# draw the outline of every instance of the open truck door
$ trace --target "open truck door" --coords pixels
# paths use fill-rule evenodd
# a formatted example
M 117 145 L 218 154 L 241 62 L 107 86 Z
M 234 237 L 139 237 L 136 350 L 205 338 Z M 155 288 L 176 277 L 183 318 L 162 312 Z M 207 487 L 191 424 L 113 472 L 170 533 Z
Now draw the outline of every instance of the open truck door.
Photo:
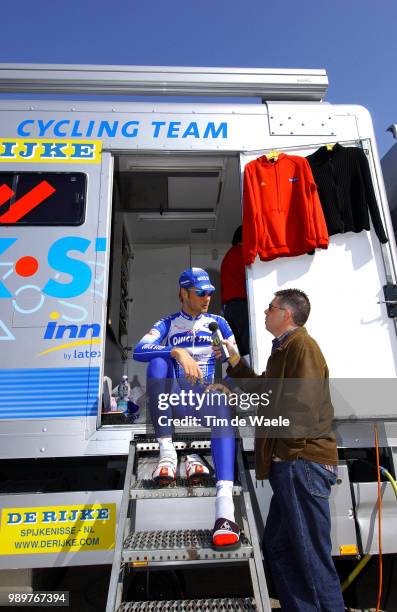
M 397 335 L 392 300 L 396 285 L 395 246 L 378 159 L 370 139 L 339 142 L 345 146 L 362 146 L 369 162 L 375 193 L 383 223 L 387 230 L 389 243 L 381 245 L 373 229 L 356 233 L 350 232 L 331 236 L 328 248 L 295 257 L 280 257 L 271 261 L 260 261 L 258 256 L 252 265 L 246 267 L 247 290 L 249 307 L 252 367 L 258 372 L 264 371 L 271 351 L 271 335 L 265 330 L 264 311 L 278 289 L 299 288 L 309 295 L 312 309 L 307 325 L 308 331 L 318 342 L 329 366 L 331 393 L 335 411 L 335 422 L 340 458 L 338 486 L 333 488 L 331 500 L 333 555 L 346 555 L 352 550 L 374 553 L 378 552 L 378 541 L 373 514 L 376 510 L 376 469 L 368 482 L 360 464 L 354 461 L 371 459 L 374 445 L 374 422 L 378 425 L 381 456 L 392 471 L 395 464 L 394 402 L 397 380 Z M 384 511 L 383 528 L 388 551 L 395 551 L 396 541 L 392 535 L 395 512 L 395 501 L 391 485 L 385 482 L 383 499 Z M 306 139 L 301 145 L 282 149 L 286 154 L 307 156 L 319 147 Z M 241 153 L 240 160 L 242 186 L 245 165 L 266 152 Z M 257 496 L 263 515 L 267 514 L 270 492 L 266 487 Z M 356 517 L 356 524 L 350 519 Z
M 264 311 L 277 290 L 292 287 L 300 288 L 308 294 L 312 307 L 308 324 L 309 332 L 318 340 L 327 360 L 332 379 L 370 379 L 396 377 L 397 369 L 397 350 L 396 329 L 393 319 L 388 317 L 383 287 L 395 279 L 395 271 L 393 265 L 394 244 L 381 245 L 374 232 L 363 231 L 359 233 L 348 232 L 331 236 L 328 248 L 295 257 L 279 257 L 270 261 L 260 261 L 258 256 L 252 265 L 246 267 L 247 288 L 249 301 L 252 360 L 254 369 L 261 372 L 265 369 L 267 357 L 271 349 L 271 337 L 264 327 Z M 301 143 L 302 147 L 284 148 L 283 153 L 306 156 L 319 147 Z M 378 202 L 381 201 L 377 177 L 374 171 L 370 143 L 366 142 L 365 148 L 373 174 L 373 180 Z M 246 163 L 261 156 L 260 152 L 242 154 L 240 158 L 242 183 Z M 340 405 L 336 402 L 336 416 L 342 418 L 353 415 L 347 405 Z M 363 406 L 355 406 L 355 417 L 375 416 L 373 412 L 365 414 Z M 345 342 L 348 337 L 350 350 L 346 350 Z M 351 141 L 345 146 L 354 146 Z
M 95 252 L 93 282 L 89 292 L 93 299 L 93 321 L 100 321 L 101 331 L 101 344 L 91 350 L 89 355 L 90 367 L 100 371 L 97 389 L 97 414 L 87 415 L 86 426 L 86 439 L 92 435 L 100 424 L 102 404 L 104 372 L 106 333 L 108 322 L 108 316 L 107 305 L 109 297 L 110 255 L 112 207 L 113 179 L 114 160 L 110 152 L 103 152 L 100 173 L 99 198 L 99 210 Z
M 15 445 L 12 433 L 15 422 L 24 423 L 24 443 L 18 450 L 19 457 L 71 456 L 81 454 L 86 440 L 96 428 L 101 384 L 105 301 L 106 301 L 108 236 L 111 196 L 111 155 L 101 153 L 101 141 L 48 140 L 37 138 L 25 139 L 5 139 L 3 145 L 11 157 L 0 166 L 0 185 L 3 206 L 0 215 L 2 230 L 1 244 L 0 339 L 3 350 L 7 352 L 7 362 L 0 374 L 0 417 L 2 421 L 2 457 L 15 456 Z

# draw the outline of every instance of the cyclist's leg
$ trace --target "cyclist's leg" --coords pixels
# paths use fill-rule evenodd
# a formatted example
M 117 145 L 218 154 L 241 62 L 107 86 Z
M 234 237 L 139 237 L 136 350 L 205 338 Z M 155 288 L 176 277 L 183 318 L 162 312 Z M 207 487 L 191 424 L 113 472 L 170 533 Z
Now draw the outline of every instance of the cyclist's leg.
M 172 442 L 172 406 L 168 403 L 169 394 L 172 390 L 175 376 L 174 365 L 171 359 L 165 359 L 160 356 L 151 360 L 148 366 L 147 373 L 147 388 L 149 399 L 149 409 L 155 433 L 159 443 L 159 461 L 153 473 L 153 478 L 161 485 L 166 485 L 176 480 L 177 455 Z
M 233 489 L 235 465 L 235 433 L 231 421 L 231 410 L 225 394 L 213 393 L 208 393 L 208 399 L 206 409 L 211 422 L 211 440 L 212 454 L 217 477 L 216 487 L 217 491 L 215 513 L 215 523 L 213 531 L 213 544 L 217 547 L 234 546 L 239 544 L 240 532 L 239 526 L 235 522 L 233 495 Z
M 215 513 L 215 525 L 213 531 L 213 544 L 217 547 L 234 546 L 239 545 L 240 531 L 239 527 L 235 522 L 233 495 L 232 497 L 234 478 L 235 448 L 235 433 L 231 421 L 231 411 L 227 401 L 227 395 L 220 393 L 206 393 L 202 387 L 197 389 L 197 394 L 192 401 L 187 410 L 185 407 L 184 413 L 197 418 L 202 426 L 211 427 L 211 444 L 213 460 L 216 474 L 216 487 L 217 491 Z M 182 413 L 178 406 L 178 416 Z
M 211 441 L 212 453 L 217 480 L 234 481 L 235 445 L 235 434 L 233 426 L 231 424 L 231 411 L 225 394 L 209 392 L 205 394 L 206 398 L 201 410 L 202 416 L 205 420 L 206 425 L 211 427 Z
M 174 366 L 171 359 L 166 359 L 158 357 L 151 360 L 148 365 L 147 372 L 147 388 L 149 399 L 149 409 L 153 426 L 155 431 L 156 437 L 172 436 L 172 426 L 168 424 L 168 420 L 172 421 L 172 408 L 167 401 L 166 397 L 171 391 L 173 379 L 175 378 Z M 159 423 L 159 418 L 164 416 L 168 419 L 161 419 Z

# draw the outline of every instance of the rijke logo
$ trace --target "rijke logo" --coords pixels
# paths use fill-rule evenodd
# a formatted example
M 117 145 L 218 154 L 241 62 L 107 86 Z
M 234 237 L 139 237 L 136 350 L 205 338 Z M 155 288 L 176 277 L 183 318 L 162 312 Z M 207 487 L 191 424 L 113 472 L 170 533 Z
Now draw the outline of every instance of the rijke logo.
M 47 139 L 14 138 L 0 138 L 0 162 L 34 162 L 57 163 L 100 163 L 101 155 L 102 142 L 98 140 L 81 140 L 75 141 L 67 139 L 59 139 L 55 140 Z

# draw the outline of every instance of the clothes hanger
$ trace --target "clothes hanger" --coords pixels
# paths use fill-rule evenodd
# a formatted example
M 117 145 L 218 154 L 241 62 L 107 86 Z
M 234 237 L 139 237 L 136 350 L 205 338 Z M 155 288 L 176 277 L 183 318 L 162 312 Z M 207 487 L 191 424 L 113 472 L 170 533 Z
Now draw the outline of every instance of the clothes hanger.
M 270 161 L 277 161 L 279 157 L 280 153 L 279 151 L 273 149 L 268 153 L 266 154 L 267 160 Z
M 325 145 L 327 146 L 326 147 L 327 151 L 332 151 L 335 145 L 334 143 L 329 143 Z

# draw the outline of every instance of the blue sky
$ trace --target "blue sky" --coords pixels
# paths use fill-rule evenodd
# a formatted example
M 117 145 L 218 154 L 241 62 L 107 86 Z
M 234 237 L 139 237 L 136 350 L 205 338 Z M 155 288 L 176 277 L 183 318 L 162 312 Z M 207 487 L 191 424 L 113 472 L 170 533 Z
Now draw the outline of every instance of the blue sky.
M 7 0 L 2 3 L 2 33 L 0 62 L 41 62 L 46 63 L 168 65 L 303 68 L 326 68 L 330 82 L 327 100 L 336 103 L 357 103 L 366 106 L 372 115 L 381 156 L 393 145 L 393 138 L 385 129 L 392 123 L 397 123 L 397 91 L 396 76 L 397 44 L 397 0 L 288 0 L 252 0 L 245 2 L 234 0 L 169 0 L 165 1 L 121 0 Z

